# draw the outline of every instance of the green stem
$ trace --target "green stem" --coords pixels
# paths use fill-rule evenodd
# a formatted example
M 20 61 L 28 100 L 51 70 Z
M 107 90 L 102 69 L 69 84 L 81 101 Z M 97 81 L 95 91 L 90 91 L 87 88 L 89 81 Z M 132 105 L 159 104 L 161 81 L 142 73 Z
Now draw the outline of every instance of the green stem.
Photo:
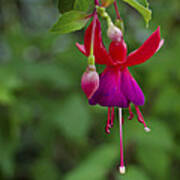
M 95 33 L 96 23 L 97 17 L 97 13 L 95 10 L 94 17 L 92 27 L 91 42 L 90 50 L 90 54 L 88 58 L 88 64 L 91 65 L 95 65 L 94 49 L 94 45 Z
M 98 12 L 102 18 L 106 19 L 108 26 L 109 26 L 113 23 L 110 16 L 109 15 L 106 11 L 106 9 L 104 7 L 96 6 Z

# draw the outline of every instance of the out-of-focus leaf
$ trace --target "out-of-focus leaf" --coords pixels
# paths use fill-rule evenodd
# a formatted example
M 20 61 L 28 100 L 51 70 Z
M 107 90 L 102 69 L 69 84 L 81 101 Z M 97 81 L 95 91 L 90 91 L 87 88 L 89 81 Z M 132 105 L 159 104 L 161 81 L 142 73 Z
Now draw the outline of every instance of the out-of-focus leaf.
M 11 67 L 7 66 L 1 66 L 0 69 L 0 102 L 3 104 L 12 104 L 14 102 L 15 98 L 15 96 L 13 94 L 14 91 L 21 88 L 22 83 L 20 79 L 20 78 L 17 77 L 16 73 L 12 71 Z
M 151 148 L 147 146 L 140 146 L 142 145 L 138 146 L 137 155 L 137 159 L 142 165 L 144 167 L 152 174 L 156 177 L 157 177 L 161 179 L 166 179 L 166 176 L 167 178 L 169 172 L 168 172 L 170 168 L 170 158 L 168 153 L 164 151 L 165 150 L 160 148 L 154 147 L 152 146 Z
M 137 143 L 146 146 L 150 148 L 155 147 L 164 149 L 166 151 L 171 151 L 174 146 L 174 143 L 172 133 L 168 127 L 162 122 L 157 119 L 151 118 L 146 118 L 146 121 L 151 130 L 149 133 L 146 133 L 143 128 L 143 124 L 139 123 L 135 117 L 134 120 L 129 122 L 129 121 L 127 122 L 126 129 L 127 133 L 126 137 L 128 141 L 136 142 Z
M 0 151 L 1 156 L 0 159 L 0 168 L 7 177 L 12 177 L 15 170 L 15 164 L 13 160 L 14 153 L 16 148 L 17 142 L 16 143 L 12 141 L 8 141 L 8 142 L 3 140 L 2 136 L 0 136 L 0 148 L 1 146 Z
M 77 11 L 73 10 L 71 11 L 64 13 L 66 14 L 61 15 L 58 21 L 53 26 L 51 29 L 51 31 L 59 34 L 63 34 L 68 33 L 82 29 L 85 25 L 88 19 L 87 16 L 87 14 L 81 11 Z
M 136 166 L 129 166 L 127 169 L 127 171 L 125 175 L 116 175 L 116 180 L 150 180 L 150 178 L 144 173 L 143 169 L 139 168 Z
M 167 115 L 169 114 L 169 110 L 171 109 L 171 113 L 180 115 L 180 113 L 178 109 L 179 109 L 180 105 L 180 100 L 179 91 L 177 87 L 172 87 L 172 88 L 169 86 L 165 86 L 163 90 L 158 94 L 160 95 L 156 98 L 156 102 L 154 108 L 154 109 L 157 114 L 167 114 Z
M 60 179 L 60 175 L 57 168 L 55 166 L 51 160 L 45 159 L 41 159 L 38 161 L 33 165 L 32 172 L 34 179 L 35 180 L 40 180 L 38 179 L 46 180 L 50 180 L 50 179 L 54 180 L 58 180 Z
M 58 8 L 61 14 L 62 13 L 63 13 L 73 10 L 74 4 L 76 0 L 58 0 Z
M 149 21 L 151 20 L 152 12 L 149 8 L 147 3 L 146 2 L 147 6 L 145 7 L 136 0 L 122 0 L 127 3 L 131 6 L 133 7 L 143 16 L 146 23 L 147 28 L 149 24 Z
M 91 126 L 90 115 L 88 109 L 88 107 L 84 105 L 81 99 L 81 97 L 77 96 L 74 95 L 74 96 L 67 97 L 69 98 L 63 103 L 63 107 L 60 107 L 56 114 L 54 114 L 54 117 L 51 117 L 55 120 L 56 124 L 66 136 L 73 139 L 78 141 L 82 141 L 86 139 L 87 137 L 88 132 Z
M 112 144 L 106 144 L 108 145 L 103 145 L 97 148 L 96 149 L 94 152 L 89 155 L 87 159 L 82 162 L 81 163 L 79 166 L 70 172 L 65 176 L 65 180 L 75 180 L 86 179 L 90 178 L 91 180 L 95 180 L 106 179 L 106 175 L 107 175 L 109 170 L 113 165 L 115 160 L 118 156 L 118 152 L 119 152 L 116 146 Z
M 34 84 L 36 84 L 40 82 L 46 82 L 51 84 L 51 87 L 60 87 L 61 89 L 65 89 L 70 87 L 73 83 L 71 78 L 69 74 L 62 68 L 52 64 L 48 64 L 44 63 L 45 64 L 39 63 L 40 64 L 34 63 L 26 63 L 28 64 L 24 64 L 18 65 L 23 67 L 23 70 L 20 70 L 21 75 L 25 78 L 28 83 L 30 82 Z
M 85 12 L 92 8 L 94 1 L 90 0 L 76 0 L 74 4 L 74 10 L 84 11 Z

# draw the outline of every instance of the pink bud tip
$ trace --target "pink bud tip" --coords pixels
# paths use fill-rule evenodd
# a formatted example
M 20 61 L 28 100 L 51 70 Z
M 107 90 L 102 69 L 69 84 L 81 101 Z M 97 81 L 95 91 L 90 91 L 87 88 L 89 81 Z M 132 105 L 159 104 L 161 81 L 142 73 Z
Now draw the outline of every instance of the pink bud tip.
M 83 73 L 81 81 L 81 87 L 84 92 L 89 100 L 99 87 L 99 76 L 94 65 L 89 65 L 86 70 L 87 71 Z
M 107 35 L 109 38 L 110 39 L 113 41 L 118 41 L 119 43 L 122 39 L 123 35 L 121 30 L 112 23 L 113 24 L 110 24 L 107 31 Z

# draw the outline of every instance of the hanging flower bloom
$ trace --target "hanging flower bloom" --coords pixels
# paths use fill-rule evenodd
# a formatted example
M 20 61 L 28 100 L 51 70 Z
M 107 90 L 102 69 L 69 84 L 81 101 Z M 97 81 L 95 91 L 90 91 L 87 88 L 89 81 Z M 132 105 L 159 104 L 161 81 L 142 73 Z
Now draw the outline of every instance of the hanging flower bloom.
M 141 89 L 134 78 L 129 72 L 128 67 L 140 64 L 145 62 L 157 52 L 163 44 L 164 40 L 161 40 L 160 33 L 160 27 L 145 41 L 141 47 L 127 55 L 127 47 L 125 42 L 121 33 L 114 33 L 117 34 L 121 34 L 121 37 L 115 37 L 112 29 L 113 34 L 109 30 L 110 37 L 112 40 L 109 47 L 109 53 L 105 48 L 102 41 L 101 32 L 101 28 L 100 23 L 98 19 L 96 19 L 96 25 L 94 39 L 94 50 L 95 62 L 98 64 L 105 64 L 106 66 L 105 70 L 101 73 L 100 78 L 99 87 L 89 100 L 89 104 L 94 105 L 98 104 L 102 106 L 108 106 L 108 117 L 107 124 L 105 129 L 107 133 L 110 133 L 110 129 L 113 125 L 114 115 L 114 107 L 120 107 L 119 111 L 120 119 L 122 120 L 121 113 L 121 108 L 129 108 L 129 119 L 132 119 L 134 115 L 133 114 L 131 108 L 130 103 L 134 104 L 137 114 L 137 118 L 144 126 L 145 131 L 149 132 L 150 130 L 147 126 L 141 113 L 138 107 L 144 105 L 145 100 L 144 95 Z M 84 55 L 89 56 L 90 50 L 90 41 L 92 33 L 92 22 L 87 29 L 85 33 L 84 41 L 84 45 L 76 44 L 78 48 Z M 125 168 L 123 160 L 122 137 L 122 121 L 120 122 L 120 141 L 121 157 L 120 172 L 123 173 L 125 172 Z

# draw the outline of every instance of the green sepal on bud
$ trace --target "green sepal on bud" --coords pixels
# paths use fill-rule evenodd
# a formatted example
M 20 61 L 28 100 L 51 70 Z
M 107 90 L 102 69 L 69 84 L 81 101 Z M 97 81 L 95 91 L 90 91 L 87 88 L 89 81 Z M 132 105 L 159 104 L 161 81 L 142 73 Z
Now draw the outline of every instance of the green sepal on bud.
M 114 1 L 115 0 L 101 0 L 102 4 L 103 7 L 107 7 L 111 5 Z
M 94 55 L 89 55 L 88 60 L 88 65 L 95 65 L 95 59 Z
M 124 27 L 124 23 L 122 19 L 116 19 L 115 21 L 115 25 L 122 31 L 123 35 L 125 30 Z

